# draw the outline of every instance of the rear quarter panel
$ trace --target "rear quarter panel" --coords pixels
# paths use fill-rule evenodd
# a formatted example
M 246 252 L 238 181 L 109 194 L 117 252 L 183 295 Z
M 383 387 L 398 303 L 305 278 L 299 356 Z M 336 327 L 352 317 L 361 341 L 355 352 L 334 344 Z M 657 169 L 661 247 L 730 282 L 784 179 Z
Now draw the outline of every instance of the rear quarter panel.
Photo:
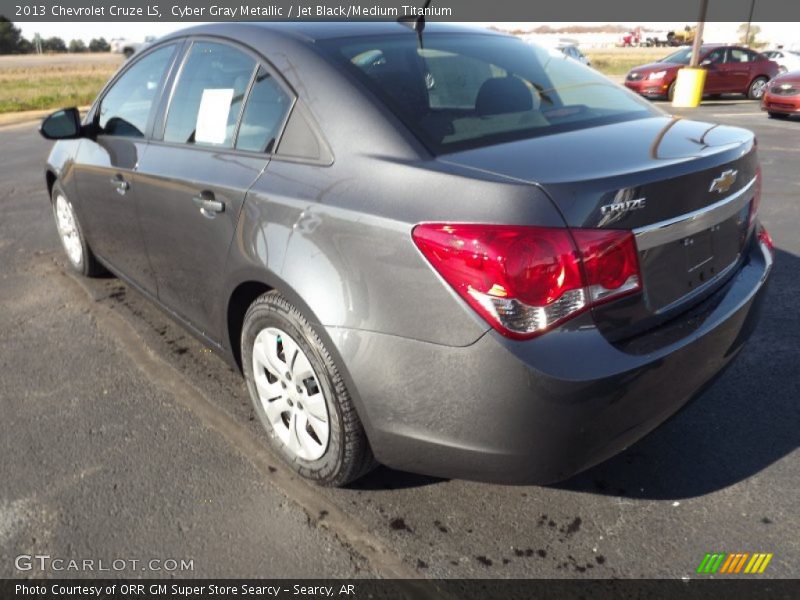
M 278 289 L 298 297 L 309 309 L 308 317 L 322 325 L 371 331 L 462 347 L 473 342 L 489 328 L 432 269 L 413 243 L 411 232 L 417 222 L 487 222 L 532 224 L 561 227 L 564 223 L 547 196 L 536 187 L 466 172 L 452 173 L 430 160 L 418 164 L 353 157 L 329 167 L 324 167 L 273 160 L 248 195 L 238 225 L 230 260 L 231 286 L 246 277 L 263 275 L 276 281 Z

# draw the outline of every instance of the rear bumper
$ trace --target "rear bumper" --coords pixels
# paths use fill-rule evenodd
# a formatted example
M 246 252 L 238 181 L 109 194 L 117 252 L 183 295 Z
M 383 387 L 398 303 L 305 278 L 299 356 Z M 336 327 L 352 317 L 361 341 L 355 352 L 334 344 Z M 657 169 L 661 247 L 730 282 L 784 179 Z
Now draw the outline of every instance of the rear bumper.
M 763 98 L 761 107 L 763 111 L 791 114 L 795 114 L 800 113 L 800 96 L 787 96 L 770 94 L 768 91 Z
M 371 332 L 334 328 L 327 329 L 343 360 L 376 458 L 389 467 L 430 475 L 511 483 L 549 483 L 562 480 L 615 454 L 647 434 L 683 406 L 721 372 L 737 354 L 755 326 L 773 258 L 755 239 L 741 269 L 721 290 L 687 315 L 646 334 L 646 349 L 633 350 L 612 345 L 597 330 L 589 313 L 542 337 L 523 342 L 508 340 L 492 331 L 468 347 L 449 347 Z

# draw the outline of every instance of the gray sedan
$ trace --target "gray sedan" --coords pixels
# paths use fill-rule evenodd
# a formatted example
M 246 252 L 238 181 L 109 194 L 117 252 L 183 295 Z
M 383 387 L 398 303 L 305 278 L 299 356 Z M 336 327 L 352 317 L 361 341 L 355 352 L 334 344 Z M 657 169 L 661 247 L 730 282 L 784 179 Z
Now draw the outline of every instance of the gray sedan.
M 132 58 L 106 86 L 83 120 L 73 108 L 54 113 L 43 122 L 41 134 L 56 140 L 44 170 L 56 221 L 71 268 L 89 277 L 109 271 L 131 284 L 242 371 L 267 440 L 299 474 L 325 485 L 344 485 L 378 464 L 432 475 L 512 482 L 559 481 L 620 451 L 652 430 L 695 396 L 735 358 L 755 325 L 773 258 L 770 236 L 757 220 L 761 181 L 754 136 L 746 130 L 672 118 L 589 68 L 511 37 L 479 30 L 395 23 L 290 25 L 234 23 L 198 26 L 160 39 Z

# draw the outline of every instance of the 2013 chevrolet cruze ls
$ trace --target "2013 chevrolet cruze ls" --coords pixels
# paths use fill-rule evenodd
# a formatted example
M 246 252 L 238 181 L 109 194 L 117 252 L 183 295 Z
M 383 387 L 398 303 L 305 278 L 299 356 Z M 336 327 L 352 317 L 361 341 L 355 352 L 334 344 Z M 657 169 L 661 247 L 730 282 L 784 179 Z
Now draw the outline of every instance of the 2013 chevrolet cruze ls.
M 298 473 L 323 484 L 342 486 L 377 464 L 427 474 L 509 482 L 554 482 L 606 459 L 651 431 L 701 390 L 735 357 L 752 331 L 773 260 L 771 239 L 757 220 L 761 183 L 754 136 L 746 130 L 672 118 L 589 68 L 506 35 L 444 26 L 412 27 L 401 23 L 268 25 L 239 23 L 203 25 L 165 37 L 128 62 L 107 85 L 82 121 L 74 109 L 56 112 L 41 124 L 44 136 L 58 140 L 47 159 L 46 179 L 61 240 L 72 268 L 91 277 L 106 268 L 140 290 L 241 369 L 269 441 Z

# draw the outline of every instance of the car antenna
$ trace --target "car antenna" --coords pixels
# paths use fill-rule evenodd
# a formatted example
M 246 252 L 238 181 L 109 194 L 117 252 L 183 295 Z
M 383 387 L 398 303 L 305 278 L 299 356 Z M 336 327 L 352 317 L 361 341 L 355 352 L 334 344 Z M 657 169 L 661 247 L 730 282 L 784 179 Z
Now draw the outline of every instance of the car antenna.
M 431 0 L 425 0 L 421 13 L 417 16 L 404 16 L 399 18 L 398 22 L 411 28 L 416 31 L 418 39 L 419 48 L 424 50 L 423 41 L 423 33 L 425 26 L 425 12 L 433 1 Z

